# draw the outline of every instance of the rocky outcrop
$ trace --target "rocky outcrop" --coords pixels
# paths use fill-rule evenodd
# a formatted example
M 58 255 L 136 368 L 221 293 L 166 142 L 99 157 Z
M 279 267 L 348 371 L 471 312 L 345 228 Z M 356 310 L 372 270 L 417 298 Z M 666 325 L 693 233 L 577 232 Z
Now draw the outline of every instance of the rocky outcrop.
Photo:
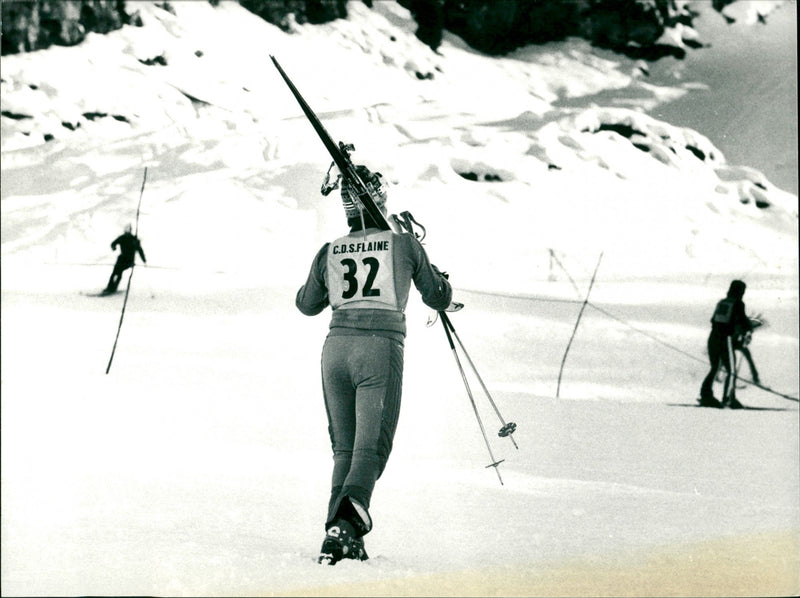
M 490 55 L 502 55 L 527 44 L 548 42 L 575 36 L 589 39 L 593 44 L 639 58 L 650 60 L 666 55 L 683 56 L 686 46 L 697 46 L 689 28 L 695 14 L 678 0 L 397 0 L 411 11 L 418 25 L 417 37 L 434 50 L 438 48 L 445 30 L 460 36 L 472 47 Z M 135 3 L 122 0 L 19 0 L 12 2 L 2 2 L 2 53 L 6 54 L 42 49 L 54 44 L 73 45 L 80 42 L 89 31 L 105 33 L 135 21 Z M 238 0 L 243 7 L 286 31 L 291 31 L 292 22 L 318 24 L 347 17 L 347 0 Z M 714 0 L 715 7 L 719 10 L 735 0 Z M 161 2 L 163 8 L 170 10 L 170 2 Z M 370 7 L 372 0 L 362 0 Z M 220 0 L 208 0 L 213 5 Z
M 238 0 L 244 8 L 286 31 L 290 30 L 292 21 L 299 23 L 319 24 L 347 17 L 346 0 Z
M 441 40 L 441 30 L 445 29 L 460 36 L 473 48 L 491 55 L 501 55 L 527 44 L 559 40 L 569 36 L 588 38 L 593 44 L 640 58 L 653 59 L 667 54 L 680 56 L 685 52 L 680 44 L 665 43 L 663 36 L 669 28 L 691 25 L 694 14 L 675 0 L 571 0 L 567 2 L 540 0 L 504 0 L 500 2 L 489 0 L 399 0 L 414 14 L 419 26 L 417 36 L 435 50 Z
M 38 50 L 54 45 L 70 46 L 80 43 L 88 32 L 106 33 L 118 29 L 124 25 L 136 22 L 136 17 L 129 16 L 125 9 L 125 2 L 121 0 L 21 0 L 0 3 L 2 14 L 2 55 Z
M 576 25 L 579 21 L 579 15 L 585 10 L 588 0 L 579 0 L 567 2 L 545 2 L 534 0 L 505 0 L 498 2 L 487 0 L 406 0 L 400 2 L 409 8 L 422 28 L 424 17 L 433 3 L 441 14 L 440 21 L 443 28 L 462 37 L 471 47 L 491 55 L 503 54 L 528 43 L 538 43 L 560 39 L 577 33 Z M 418 31 L 417 36 L 427 42 Z M 432 23 L 425 23 L 429 28 Z

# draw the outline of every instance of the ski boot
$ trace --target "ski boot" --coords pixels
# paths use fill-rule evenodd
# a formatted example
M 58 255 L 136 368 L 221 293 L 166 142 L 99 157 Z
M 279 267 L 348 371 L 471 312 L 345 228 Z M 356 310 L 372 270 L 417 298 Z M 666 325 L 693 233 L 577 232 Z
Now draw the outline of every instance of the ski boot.
M 364 561 L 369 558 L 367 554 L 365 549 L 363 537 L 358 538 L 354 538 L 351 544 L 351 549 L 349 553 L 345 558 L 350 558 L 355 560 Z
M 363 538 L 356 538 L 353 526 L 349 522 L 340 519 L 336 521 L 328 528 L 325 539 L 324 539 L 317 562 L 323 564 L 334 565 L 343 559 L 367 560 L 368 557 L 364 547 Z
M 719 408 L 723 407 L 723 404 L 713 396 L 705 396 L 698 399 L 699 405 L 705 407 L 714 407 Z
M 731 409 L 742 409 L 743 405 L 733 396 L 728 396 L 722 405 Z

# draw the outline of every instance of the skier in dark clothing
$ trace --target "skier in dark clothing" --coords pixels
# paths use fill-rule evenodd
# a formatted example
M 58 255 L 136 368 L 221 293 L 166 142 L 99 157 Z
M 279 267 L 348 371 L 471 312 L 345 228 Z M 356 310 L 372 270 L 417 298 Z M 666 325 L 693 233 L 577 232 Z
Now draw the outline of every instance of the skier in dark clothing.
M 368 510 L 375 483 L 387 464 L 398 420 L 402 387 L 404 343 L 406 328 L 404 313 L 412 280 L 425 304 L 435 310 L 445 310 L 451 303 L 452 289 L 445 275 L 430 263 L 423 247 L 413 235 L 381 230 L 361 205 L 349 183 L 345 180 L 341 191 L 350 233 L 324 245 L 316 255 L 305 284 L 297 292 L 296 306 L 304 315 L 317 315 L 330 305 L 332 316 L 321 359 L 323 391 L 333 455 L 333 469 L 330 498 L 325 526 L 326 534 L 317 562 L 333 565 L 343 558 L 362 560 L 367 558 L 362 537 L 373 528 Z M 371 190 L 377 207 L 385 214 L 386 189 L 379 174 L 359 165 L 356 170 Z
M 123 234 L 115 239 L 111 244 L 112 251 L 116 249 L 119 245 L 120 252 L 104 293 L 114 293 L 117 289 L 123 272 L 134 265 L 135 255 L 137 251 L 143 261 L 146 265 L 146 259 L 139 240 L 131 231 L 131 225 L 127 225 Z
M 735 397 L 735 372 L 734 339 L 735 335 L 743 335 L 751 331 L 753 327 L 751 322 L 745 313 L 745 305 L 742 299 L 746 288 L 745 282 L 738 280 L 733 280 L 730 284 L 726 297 L 718 302 L 711 319 L 712 329 L 707 342 L 708 353 L 711 367 L 701 386 L 699 403 L 705 406 L 728 406 L 732 408 L 742 408 L 741 404 Z M 726 371 L 722 402 L 718 401 L 713 395 L 712 384 L 721 365 Z

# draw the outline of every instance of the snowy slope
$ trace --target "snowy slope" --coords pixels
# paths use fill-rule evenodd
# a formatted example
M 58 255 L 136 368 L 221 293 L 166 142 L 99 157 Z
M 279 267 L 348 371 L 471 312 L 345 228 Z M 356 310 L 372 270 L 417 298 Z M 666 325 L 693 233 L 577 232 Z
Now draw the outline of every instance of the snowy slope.
M 2 594 L 311 595 L 645 595 L 792 594 L 800 587 L 797 402 L 798 362 L 797 200 L 748 165 L 731 164 L 703 133 L 645 116 L 643 109 L 687 91 L 643 82 L 629 61 L 598 58 L 579 40 L 522 49 L 504 59 L 488 59 L 448 36 L 437 54 L 417 42 L 409 13 L 394 3 L 349 3 L 350 18 L 285 34 L 231 3 L 179 2 L 173 15 L 149 3 L 136 3 L 146 26 L 88 38 L 82 45 L 2 58 L 2 117 Z M 452 320 L 506 419 L 517 421 L 519 450 L 491 434 L 505 484 L 499 485 L 443 333 L 423 326 L 428 314 L 417 300 L 410 301 L 403 412 L 392 458 L 373 499 L 374 531 L 366 538 L 370 561 L 322 569 L 312 561 L 322 537 L 330 458 L 317 371 L 328 318 L 304 318 L 293 307 L 294 294 L 321 242 L 343 231 L 341 207 L 317 193 L 330 159 L 268 59 L 274 54 L 334 136 L 356 144 L 356 157 L 391 179 L 390 209 L 409 210 L 428 228 L 427 249 L 468 306 Z M 692 406 L 706 368 L 704 346 L 710 308 L 736 276 L 748 281 L 748 311 L 764 313 L 769 325 L 757 332 L 752 347 L 763 381 L 781 394 L 747 387 L 739 399 L 761 411 L 709 412 Z M 113 368 L 104 376 L 124 297 L 97 299 L 80 294 L 105 285 L 114 257 L 107 244 L 133 220 L 145 166 L 148 172 L 138 227 L 149 265 L 135 269 Z M 598 274 L 556 391 L 562 359 L 600 254 Z M 579 103 L 606 90 L 630 95 L 630 109 Z M 478 398 L 490 433 L 497 416 Z

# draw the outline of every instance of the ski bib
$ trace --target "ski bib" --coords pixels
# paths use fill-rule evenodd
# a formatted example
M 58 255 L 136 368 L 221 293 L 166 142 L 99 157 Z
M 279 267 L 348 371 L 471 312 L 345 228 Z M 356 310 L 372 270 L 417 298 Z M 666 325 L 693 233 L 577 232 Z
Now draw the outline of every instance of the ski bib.
M 359 233 L 339 238 L 330 244 L 328 249 L 326 281 L 331 307 L 364 308 L 399 309 L 395 286 L 395 279 L 392 240 L 393 234 L 390 230 L 364 235 Z

